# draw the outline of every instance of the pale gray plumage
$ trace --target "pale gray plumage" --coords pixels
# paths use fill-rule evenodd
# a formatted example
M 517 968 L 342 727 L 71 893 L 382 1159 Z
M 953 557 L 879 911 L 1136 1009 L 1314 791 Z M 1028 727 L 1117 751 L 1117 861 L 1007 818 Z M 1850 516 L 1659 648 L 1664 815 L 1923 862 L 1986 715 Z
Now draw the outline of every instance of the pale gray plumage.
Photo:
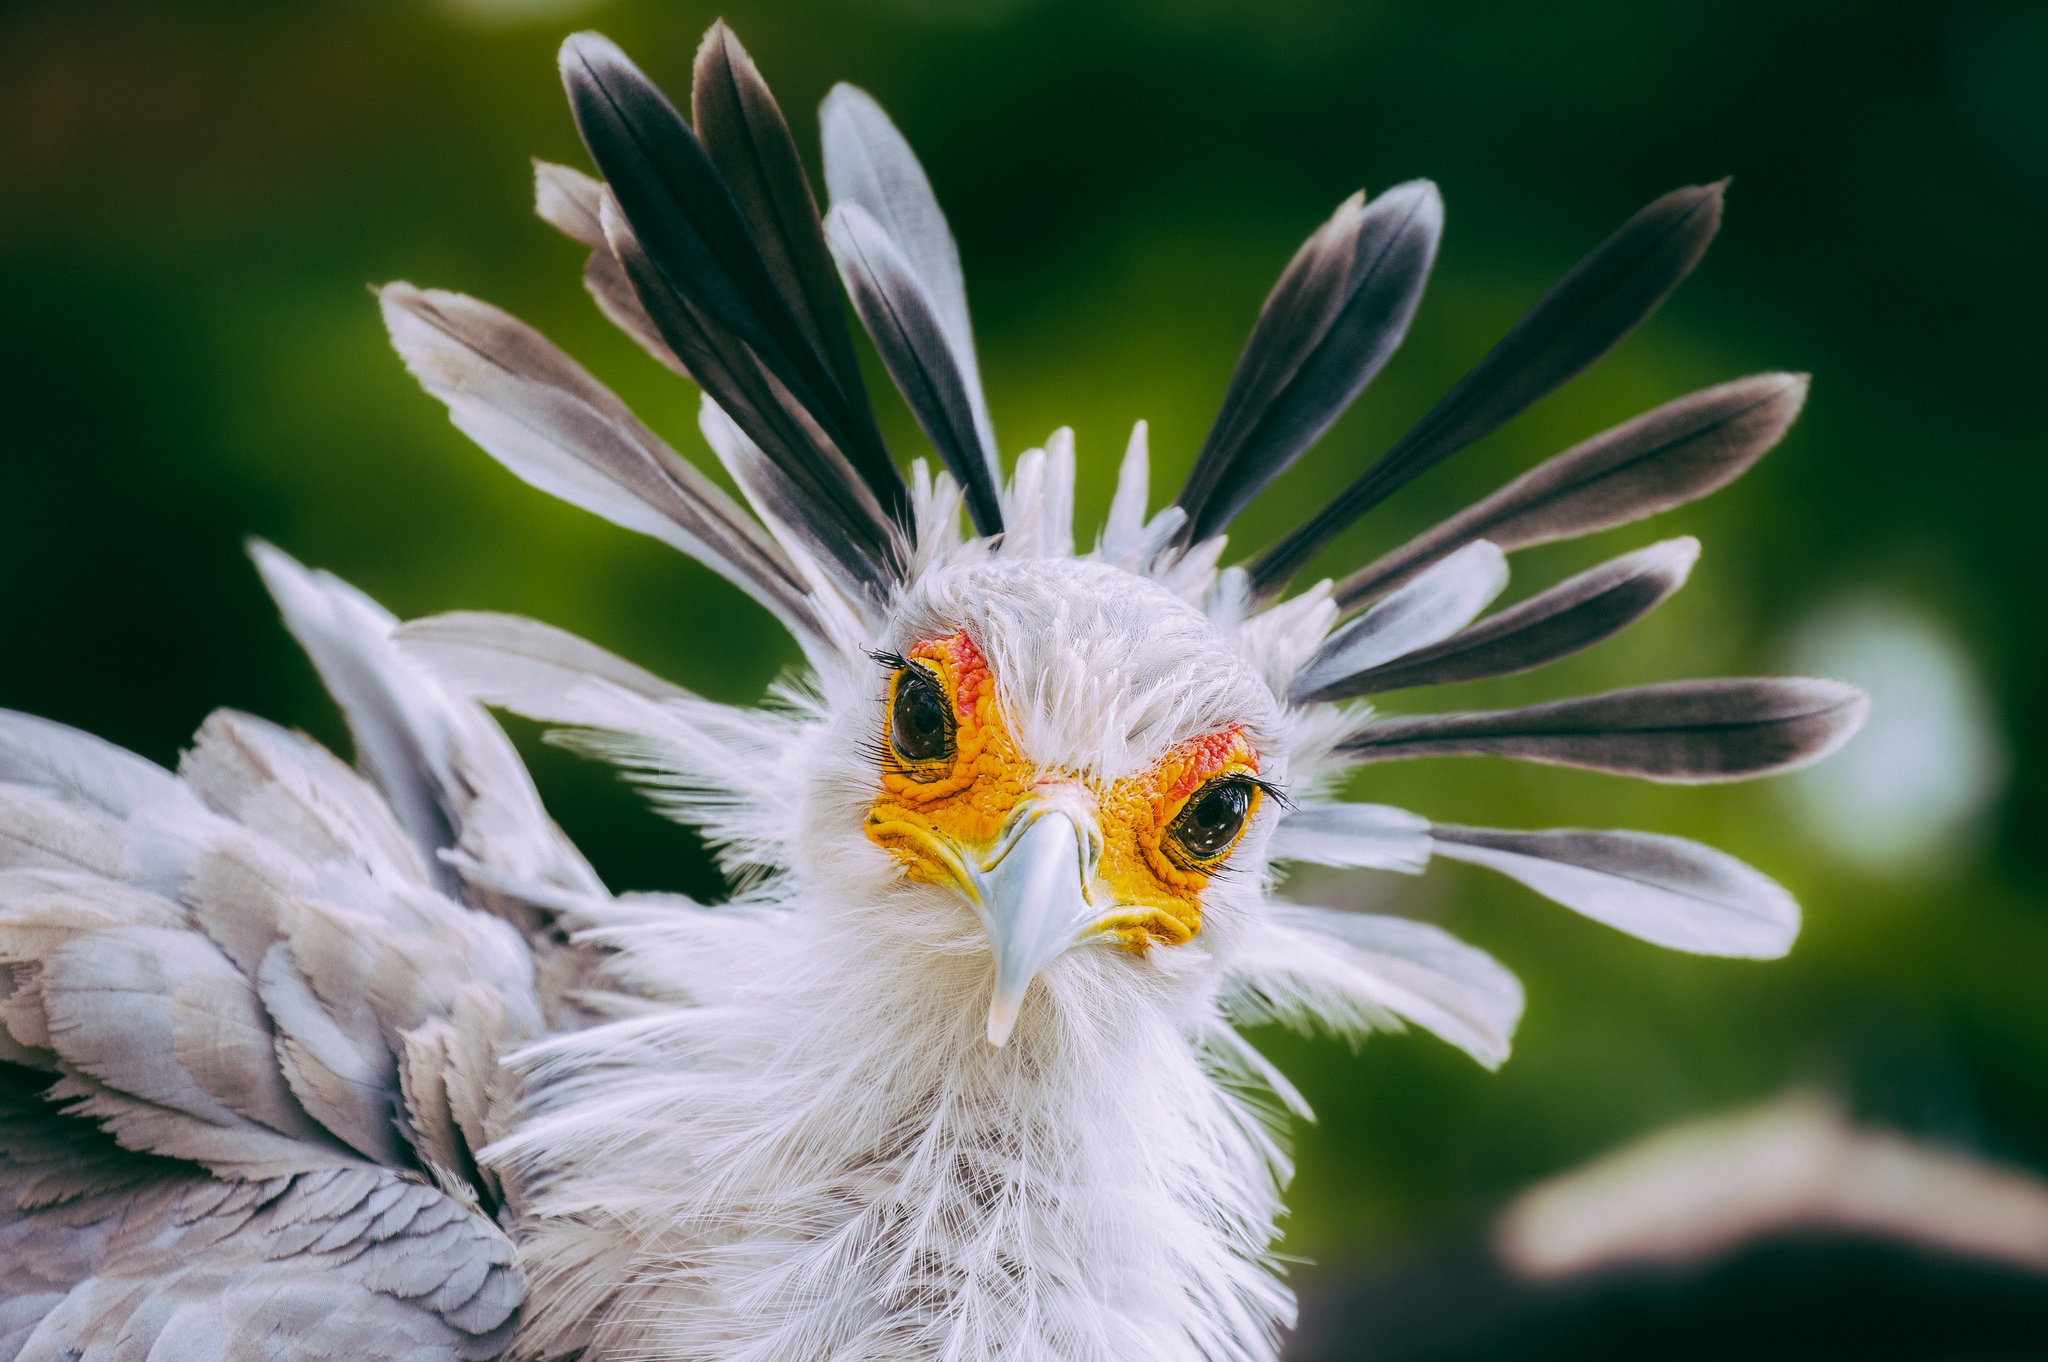
M 442 899 L 414 846 L 375 793 L 306 742 L 245 717 L 219 714 L 202 733 L 179 780 L 110 758 L 88 738 L 14 716 L 0 717 L 13 775 L 43 770 L 42 801 L 100 813 L 130 862 L 157 868 L 139 881 L 114 868 L 0 869 L 0 952 L 15 981 L 4 1012 L 12 1062 L 27 1068 L 6 1100 L 15 1130 L 48 1132 L 46 1144 L 12 1135 L 0 1146 L 0 1233 L 23 1253 L 18 1270 L 40 1279 L 33 1319 L 16 1319 L 12 1357 L 105 1356 L 117 1337 L 201 1356 L 244 1356 L 260 1342 L 280 1357 L 489 1357 L 505 1346 L 522 1293 L 508 1240 L 475 1203 L 496 1193 L 438 1162 L 428 1165 L 441 1188 L 419 1179 L 423 1151 L 406 1132 L 433 1113 L 424 1078 L 501 1087 L 494 1049 L 542 1027 L 526 950 L 507 926 Z M 429 1058 L 405 1049 L 409 1033 L 463 1009 L 467 996 L 487 997 L 492 1030 L 463 1014 L 479 1056 Z M 87 1147 L 64 1163 L 73 1188 L 51 1196 L 52 1142 L 72 1148 Z M 94 1122 L 134 1154 L 89 1153 L 96 1135 Z
M 454 423 L 522 480 L 626 528 L 663 540 L 712 567 L 796 631 L 815 633 L 818 627 L 806 601 L 808 586 L 774 540 L 724 492 L 644 425 L 620 400 L 566 355 L 519 320 L 468 297 L 397 283 L 381 289 L 380 298 L 392 340 L 423 387 L 447 403 Z
M 1582 443 L 1347 580 L 1276 599 L 1287 578 L 1351 517 L 1561 384 L 1639 322 L 1690 269 L 1719 221 L 1719 186 L 1667 195 L 1597 248 L 1417 427 L 1318 518 L 1247 565 L 1223 565 L 1222 529 L 1334 420 L 1401 342 L 1434 258 L 1442 205 L 1424 181 L 1346 202 L 1282 274 L 1177 502 L 1148 516 L 1150 447 L 1137 423 L 1094 552 L 1075 551 L 1076 436 L 1060 429 L 1002 473 L 979 375 L 956 246 L 918 160 L 872 98 L 841 85 L 820 110 L 832 213 L 822 224 L 788 126 L 745 50 L 717 23 L 696 55 L 691 123 L 606 39 L 568 39 L 560 65 L 578 127 L 604 179 L 536 162 L 538 214 L 591 251 L 583 278 L 598 306 L 658 361 L 703 388 L 699 425 L 745 505 L 684 461 L 588 372 L 526 325 L 474 299 L 393 283 L 379 294 L 394 346 L 455 423 L 522 480 L 706 563 L 787 625 L 809 664 L 754 709 L 711 703 L 548 624 L 471 611 L 403 624 L 344 582 L 252 544 L 262 578 L 350 725 L 358 772 L 302 736 L 228 710 L 208 718 L 175 774 L 63 726 L 0 711 L 0 1362 L 137 1358 L 1017 1358 L 1027 1362 L 1268 1362 L 1293 1309 L 1270 1255 L 1289 1165 L 1283 1123 L 1309 1107 L 1235 1027 L 1271 1021 L 1353 1037 L 1414 1023 L 1493 1067 L 1507 1058 L 1524 995 L 1505 967 L 1431 924 L 1275 900 L 1287 864 L 1418 874 L 1437 856 L 1485 865 L 1588 917 L 1677 950 L 1766 958 L 1790 946 L 1799 910 L 1780 885 L 1718 851 L 1653 833 L 1479 830 L 1325 797 L 1356 763 L 1482 753 L 1680 782 L 1743 778 L 1819 759 L 1854 731 L 1864 700 L 1839 682 L 1755 679 L 1678 682 L 1497 712 L 1384 717 L 1331 699 L 1524 671 L 1606 638 L 1670 596 L 1698 553 L 1688 537 L 1627 553 L 1488 617 L 1515 548 L 1616 526 L 1705 494 L 1759 458 L 1797 413 L 1805 380 L 1770 374 L 1699 393 Z M 618 764 L 662 812 L 698 829 L 738 887 L 728 905 L 610 892 L 558 828 L 486 704 L 558 725 L 562 742 Z M 880 439 L 841 311 L 840 282 L 946 467 L 900 473 Z

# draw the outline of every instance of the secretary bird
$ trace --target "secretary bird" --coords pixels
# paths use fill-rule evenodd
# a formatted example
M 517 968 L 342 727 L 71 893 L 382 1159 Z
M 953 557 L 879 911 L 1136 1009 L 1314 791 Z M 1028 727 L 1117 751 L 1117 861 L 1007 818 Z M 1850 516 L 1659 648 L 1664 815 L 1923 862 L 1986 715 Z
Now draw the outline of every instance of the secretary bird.
M 1061 1359 L 1272 1359 L 1293 1307 L 1273 1250 L 1299 1096 L 1236 1028 L 1275 1021 L 1350 1037 L 1414 1022 L 1494 1067 L 1507 1057 L 1523 994 L 1504 967 L 1424 921 L 1289 904 L 1274 895 L 1287 862 L 1418 874 L 1434 856 L 1479 863 L 1618 930 L 1676 950 L 1768 958 L 1790 947 L 1799 910 L 1779 885 L 1715 849 L 1643 832 L 1481 830 L 1333 797 L 1360 764 L 1476 753 L 1672 782 L 1740 780 L 1817 760 L 1855 730 L 1865 702 L 1851 686 L 1815 679 L 1687 680 L 1498 711 L 1377 717 L 1365 696 L 1526 671 L 1610 637 L 1678 589 L 1699 552 L 1689 537 L 1641 547 L 1490 615 L 1513 550 L 1624 525 L 1720 488 L 1775 444 L 1803 402 L 1803 377 L 1765 373 L 1691 394 L 1580 443 L 1343 580 L 1288 585 L 1360 513 L 1569 380 L 1653 311 L 1699 259 L 1720 221 L 1720 186 L 1677 189 L 1633 216 L 1543 297 L 1435 408 L 1305 525 L 1247 560 L 1220 567 L 1232 518 L 1318 438 L 1399 346 L 1422 294 L 1443 223 L 1436 187 L 1421 180 L 1343 202 L 1294 257 L 1266 302 L 1191 474 L 1170 505 L 1150 512 L 1146 427 L 1134 430 L 1100 534 L 1076 546 L 1069 431 L 1002 464 L 983 395 L 956 248 L 922 169 L 875 101 L 840 85 L 821 109 L 828 212 L 821 220 L 788 127 L 751 61 L 721 23 L 698 52 L 688 122 L 614 45 L 592 33 L 566 40 L 560 71 L 598 177 L 538 164 L 539 215 L 591 249 L 583 278 L 599 306 L 657 361 L 702 388 L 701 428 L 745 505 L 677 454 L 578 364 L 520 321 L 470 297 L 391 283 L 380 302 L 399 355 L 460 428 L 522 480 L 705 562 L 787 626 L 808 663 L 753 709 L 711 703 L 541 622 L 462 612 L 402 624 L 349 586 L 257 543 L 256 566 L 351 726 L 354 770 L 299 734 L 230 710 L 209 717 L 174 774 L 77 730 L 12 713 L 0 729 L 0 1359 Z M 667 815 L 703 830 L 733 883 L 727 903 L 610 892 L 558 829 L 487 706 L 536 718 L 627 771 Z M 898 469 L 863 391 L 846 298 L 939 458 Z

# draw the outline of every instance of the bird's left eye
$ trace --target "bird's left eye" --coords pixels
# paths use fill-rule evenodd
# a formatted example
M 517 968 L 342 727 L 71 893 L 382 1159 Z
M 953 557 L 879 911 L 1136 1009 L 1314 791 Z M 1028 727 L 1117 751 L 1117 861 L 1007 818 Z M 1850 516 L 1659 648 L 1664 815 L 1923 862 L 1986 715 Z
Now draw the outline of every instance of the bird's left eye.
M 1242 779 L 1225 777 L 1210 782 L 1190 799 L 1172 825 L 1171 832 L 1174 842 L 1191 859 L 1197 862 L 1213 861 L 1228 852 L 1241 833 L 1254 806 L 1255 786 Z
M 936 681 L 920 667 L 911 664 L 898 673 L 891 710 L 889 741 L 895 754 L 908 763 L 925 763 L 947 759 L 952 755 L 953 727 L 949 702 Z

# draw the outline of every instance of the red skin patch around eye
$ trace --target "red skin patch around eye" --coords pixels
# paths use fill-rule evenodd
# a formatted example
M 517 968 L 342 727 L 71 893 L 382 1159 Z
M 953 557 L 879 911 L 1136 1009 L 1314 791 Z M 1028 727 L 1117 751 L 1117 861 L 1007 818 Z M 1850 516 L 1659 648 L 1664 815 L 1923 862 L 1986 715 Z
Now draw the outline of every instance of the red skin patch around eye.
M 975 719 L 979 702 L 990 692 L 991 680 L 988 665 L 976 646 L 963 630 L 946 637 L 918 642 L 909 653 L 910 658 L 942 660 L 953 683 L 955 707 L 960 720 L 970 722 Z
M 1258 769 L 1257 757 L 1246 740 L 1241 725 L 1233 725 L 1220 731 L 1185 743 L 1167 758 L 1162 767 L 1161 805 L 1168 808 L 1178 805 L 1209 779 L 1232 764 L 1247 766 L 1255 775 Z

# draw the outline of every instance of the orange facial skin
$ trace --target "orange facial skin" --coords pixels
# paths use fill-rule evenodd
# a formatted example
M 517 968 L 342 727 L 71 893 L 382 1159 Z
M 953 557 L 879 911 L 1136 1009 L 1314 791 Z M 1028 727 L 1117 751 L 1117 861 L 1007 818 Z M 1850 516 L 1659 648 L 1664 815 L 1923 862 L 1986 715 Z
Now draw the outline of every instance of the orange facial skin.
M 888 726 L 903 673 L 892 677 L 885 707 L 879 791 L 866 820 L 867 836 L 898 859 L 911 879 L 948 886 L 971 897 L 977 892 L 961 867 L 967 859 L 984 864 L 1013 809 L 1033 790 L 1055 786 L 1085 790 L 1093 800 L 1103 845 L 1089 897 L 1107 910 L 1092 931 L 1132 951 L 1187 942 L 1201 929 L 1201 892 L 1235 846 L 1198 860 L 1177 843 L 1172 828 L 1191 798 L 1219 776 L 1257 777 L 1258 757 L 1238 725 L 1182 742 L 1146 771 L 1105 783 L 1071 771 L 1038 766 L 1022 756 L 1004 722 L 988 664 L 966 633 L 920 642 L 904 655 L 908 666 L 921 668 L 942 686 L 952 707 L 953 743 L 950 758 L 917 764 L 904 761 L 890 741 Z M 1260 791 L 1254 785 L 1246 824 L 1256 812 Z

